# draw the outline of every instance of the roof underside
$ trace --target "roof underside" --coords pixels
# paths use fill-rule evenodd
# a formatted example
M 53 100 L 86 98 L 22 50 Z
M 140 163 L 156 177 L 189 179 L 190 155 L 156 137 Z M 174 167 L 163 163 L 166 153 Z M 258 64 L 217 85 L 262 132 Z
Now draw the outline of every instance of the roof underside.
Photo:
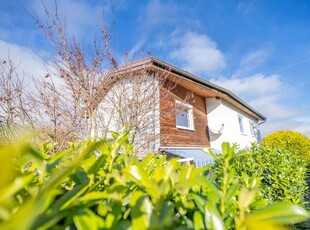
M 243 108 L 237 105 L 240 109 L 244 110 L 244 108 L 247 110 L 246 112 L 255 117 L 259 120 L 266 120 L 266 117 L 264 116 L 253 108 L 240 98 L 230 91 L 209 81 L 205 80 L 194 75 L 177 67 L 171 65 L 157 58 L 152 57 L 151 59 L 153 65 L 159 68 L 167 69 L 174 74 L 176 74 L 183 78 L 194 82 L 201 86 L 203 86 L 206 92 L 206 88 L 210 90 L 215 91 L 213 96 L 218 96 L 228 101 L 229 102 L 236 102 L 243 107 Z M 209 97 L 203 93 L 203 89 L 201 90 L 198 86 L 194 89 L 200 91 L 202 96 L 204 96 Z M 182 84 L 182 81 L 179 83 Z M 210 95 L 210 93 L 207 94 Z
M 217 97 L 221 98 L 234 105 L 238 108 L 261 121 L 265 121 L 267 118 L 257 111 L 240 98 L 230 91 L 209 81 L 205 80 L 179 68 L 165 62 L 157 58 L 153 57 L 150 57 L 131 63 L 127 66 L 120 67 L 113 71 L 117 72 L 118 74 L 124 72 L 125 74 L 127 67 L 131 71 L 135 71 L 145 67 L 150 68 L 155 70 L 159 70 L 166 71 L 175 77 L 177 76 L 177 83 L 182 86 L 189 89 L 198 94 L 205 97 Z

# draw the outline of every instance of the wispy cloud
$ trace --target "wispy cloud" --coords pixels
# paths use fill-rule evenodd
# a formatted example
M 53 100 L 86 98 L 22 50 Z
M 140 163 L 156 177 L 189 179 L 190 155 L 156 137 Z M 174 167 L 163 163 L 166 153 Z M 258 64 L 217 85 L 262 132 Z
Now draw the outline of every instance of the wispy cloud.
M 264 65 L 268 59 L 271 53 L 272 48 L 268 47 L 269 48 L 261 48 L 250 52 L 246 54 L 241 58 L 239 66 L 235 71 L 233 74 L 234 77 L 243 77 L 253 73 L 254 72 L 260 67 Z
M 240 64 L 241 67 L 243 67 L 251 65 L 259 66 L 265 62 L 268 55 L 269 55 L 269 51 L 266 49 L 259 49 L 249 53 L 242 58 Z
M 142 10 L 140 15 L 138 18 L 138 24 L 144 29 L 149 28 L 160 25 L 160 24 L 165 23 L 165 25 L 173 24 L 179 20 L 179 18 L 175 17 L 181 10 L 180 6 L 175 3 L 164 2 L 159 0 L 152 0 L 148 2 L 148 3 Z
M 5 59 L 10 58 L 18 67 L 17 71 L 22 75 L 24 73 L 29 76 L 35 76 L 33 77 L 43 76 L 46 71 L 42 61 L 39 57 L 39 56 L 35 54 L 33 50 L 29 48 L 6 42 L 2 40 L 0 40 L 0 59 Z
M 84 40 L 93 39 L 96 30 L 96 26 L 101 25 L 103 18 L 104 6 L 99 4 L 94 4 L 94 2 L 85 1 L 81 0 L 68 0 L 64 1 L 57 1 L 57 7 L 58 13 L 61 18 L 66 20 L 66 26 L 68 33 Z M 30 3 L 29 8 L 30 8 L 37 13 L 39 17 L 44 18 L 45 14 L 43 7 L 40 1 L 32 0 Z M 54 1 L 44 1 L 48 9 L 53 13 L 55 8 Z
M 136 19 L 137 28 L 135 32 L 136 38 L 136 42 L 131 49 L 132 51 L 136 51 L 144 46 L 150 35 L 151 36 L 159 36 L 160 30 L 157 29 L 163 26 L 160 25 L 164 24 L 166 28 L 167 26 L 176 25 L 180 19 L 177 15 L 179 16 L 180 8 L 177 4 L 173 3 L 165 2 L 158 0 L 150 0 L 145 6 L 140 9 L 139 15 Z M 153 32 L 156 31 L 156 34 Z
M 156 0 L 150 0 L 145 6 L 141 7 L 139 11 L 139 15 L 136 20 L 137 28 L 135 32 L 135 38 L 136 42 L 134 45 L 134 49 L 140 46 L 140 48 L 145 45 L 154 49 L 159 49 L 164 50 L 169 45 L 167 39 L 171 37 L 171 31 L 178 31 L 180 27 L 185 27 L 193 29 L 201 28 L 202 26 L 200 21 L 195 19 L 194 14 L 185 2 L 181 3 L 179 2 Z M 152 43 L 146 44 L 149 40 L 152 40 Z
M 304 111 L 296 106 L 288 105 L 285 103 L 288 97 L 296 97 L 297 86 L 287 85 L 283 79 L 283 76 L 276 74 L 267 75 L 260 71 L 268 61 L 273 52 L 273 48 L 269 45 L 265 45 L 260 48 L 251 50 L 242 56 L 236 69 L 228 76 L 224 75 L 228 59 L 217 44 L 207 34 L 197 32 L 175 29 L 172 33 L 162 37 L 156 42 L 156 48 L 163 50 L 168 53 L 169 61 L 190 72 L 195 73 L 203 77 L 212 78 L 211 81 L 230 90 L 245 100 L 252 106 L 267 117 L 267 122 L 261 128 L 264 135 L 280 129 L 287 129 L 299 131 L 310 136 L 310 124 L 304 120 L 298 118 L 304 116 Z
M 251 13 L 251 12 L 253 9 L 255 5 L 256 0 L 252 0 L 252 1 L 239 2 L 237 6 L 237 11 L 244 14 L 248 14 Z
M 184 34 L 179 34 L 175 35 L 171 42 L 172 44 L 172 49 L 170 53 L 170 58 L 175 60 L 179 62 L 182 68 L 194 73 L 199 74 L 213 74 L 225 68 L 226 64 L 224 55 L 218 48 L 216 43 L 206 35 L 193 32 L 187 32 Z
M 282 81 L 280 75 L 272 75 L 256 74 L 248 77 L 238 78 L 227 78 L 213 79 L 211 81 L 228 89 L 247 101 L 252 106 L 267 117 L 267 122 L 260 127 L 264 135 L 278 130 L 285 129 L 293 130 L 301 132 L 310 137 L 310 114 L 305 116 L 305 109 L 289 106 L 282 103 L 289 97 L 294 97 L 295 91 L 296 90 L 293 86 L 289 86 Z
M 244 95 L 251 98 L 254 98 L 258 96 L 271 95 L 278 95 L 281 91 L 285 84 L 279 79 L 281 78 L 277 75 L 272 75 L 268 76 L 261 74 L 256 74 L 249 76 L 245 78 L 224 78 L 214 79 L 213 81 L 217 84 L 230 89 L 235 93 L 239 95 Z

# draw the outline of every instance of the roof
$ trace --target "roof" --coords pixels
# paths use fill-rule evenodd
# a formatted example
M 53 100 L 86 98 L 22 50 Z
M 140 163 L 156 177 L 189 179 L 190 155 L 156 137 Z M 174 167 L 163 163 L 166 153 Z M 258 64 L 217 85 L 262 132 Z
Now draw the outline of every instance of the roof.
M 215 84 L 211 82 L 201 78 L 195 75 L 181 69 L 159 59 L 154 57 L 150 57 L 151 60 L 153 64 L 159 67 L 168 68 L 170 71 L 175 72 L 181 76 L 185 78 L 187 78 L 191 80 L 207 87 L 218 91 L 226 95 L 245 107 L 254 113 L 264 121 L 265 119 L 266 121 L 266 117 L 260 113 L 244 101 L 229 90 Z
M 260 113 L 248 104 L 243 100 L 229 90 L 224 88 L 209 81 L 201 78 L 197 76 L 179 68 L 168 63 L 158 58 L 154 57 L 147 57 L 149 58 L 142 59 L 135 62 L 130 63 L 130 64 L 113 69 L 111 73 L 120 73 L 124 71 L 125 72 L 127 68 L 130 68 L 130 70 L 134 71 L 138 69 L 142 68 L 146 66 L 153 66 L 159 68 L 163 70 L 168 71 L 177 75 L 180 77 L 190 80 L 202 86 L 202 87 L 206 87 L 210 89 L 212 89 L 223 94 L 255 114 L 260 120 L 265 121 L 266 117 Z
M 193 158 L 194 164 L 195 162 L 196 167 L 202 167 L 208 164 L 213 164 L 214 162 L 214 160 L 212 156 L 207 153 L 204 149 L 205 148 L 190 148 L 182 147 L 174 148 L 176 147 L 172 147 L 168 148 L 163 148 L 163 150 L 164 152 L 172 154 L 178 156 L 182 158 Z M 217 151 L 212 149 L 213 152 L 216 153 L 220 153 Z

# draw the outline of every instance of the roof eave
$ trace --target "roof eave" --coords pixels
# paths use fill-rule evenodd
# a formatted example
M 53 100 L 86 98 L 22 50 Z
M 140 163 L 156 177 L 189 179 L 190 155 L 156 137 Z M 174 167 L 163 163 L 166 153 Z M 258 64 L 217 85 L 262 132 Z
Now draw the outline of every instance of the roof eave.
M 248 109 L 258 116 L 264 122 L 267 118 L 257 111 L 236 95 L 229 90 L 226 89 L 211 82 L 200 78 L 195 75 L 181 69 L 165 62 L 157 58 L 153 57 L 151 57 L 152 61 L 153 61 L 153 65 L 161 65 L 161 66 L 169 69 L 172 70 L 189 79 L 196 82 L 208 87 L 216 90 L 219 91 L 224 94 L 236 101 L 240 104 Z

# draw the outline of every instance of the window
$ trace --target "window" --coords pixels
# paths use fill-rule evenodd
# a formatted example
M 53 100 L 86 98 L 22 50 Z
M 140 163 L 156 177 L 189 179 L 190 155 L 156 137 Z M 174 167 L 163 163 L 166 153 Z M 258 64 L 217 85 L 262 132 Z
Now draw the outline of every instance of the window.
M 256 133 L 255 128 L 256 130 L 255 125 L 254 123 L 250 121 L 249 123 L 250 125 L 250 129 L 251 135 L 255 137 L 256 135 Z
M 191 105 L 186 104 L 179 101 L 176 101 L 176 127 L 179 128 L 183 129 L 194 130 L 193 113 L 193 109 Z
M 239 116 L 238 115 L 238 119 L 240 131 L 243 135 L 244 133 L 243 121 L 243 117 Z

